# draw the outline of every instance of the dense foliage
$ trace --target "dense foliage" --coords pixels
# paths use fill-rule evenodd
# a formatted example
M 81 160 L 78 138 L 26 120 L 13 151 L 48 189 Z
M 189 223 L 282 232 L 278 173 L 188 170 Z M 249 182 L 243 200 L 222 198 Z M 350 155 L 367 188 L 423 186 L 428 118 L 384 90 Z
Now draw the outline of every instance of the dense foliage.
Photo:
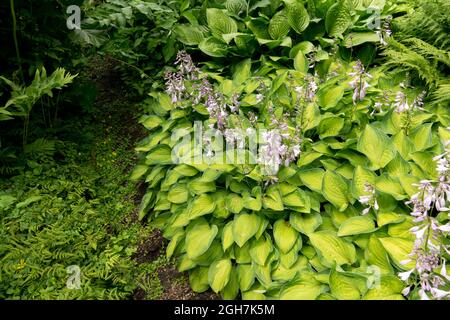
M 213 290 L 225 299 L 442 299 L 450 298 L 449 253 L 450 150 L 449 1 L 401 0 L 155 0 L 47 1 L 13 0 L 0 4 L 1 9 L 10 14 L 0 17 L 0 33 L 7 47 L 0 52 L 0 262 L 0 297 L 18 299 L 128 299 L 139 289 L 156 298 L 162 291 L 157 269 L 171 261 L 189 275 L 189 286 L 197 293 Z M 168 241 L 165 257 L 143 263 L 135 257 L 139 246 L 156 227 Z M 69 4 L 81 7 L 81 25 L 68 31 Z M 81 287 L 75 291 L 67 280 L 75 265 L 82 270 Z M 140 141 L 143 136 L 123 133 L 142 126 L 148 135 Z M 109 80 L 102 84 L 100 68 L 108 68 Z M 147 188 L 136 204 L 138 186 L 129 179 Z M 130 221 L 133 211 L 139 221 Z
M 375 4 L 362 1 L 308 2 L 306 8 L 300 1 L 264 2 L 250 8 L 245 1 L 227 1 L 222 5 L 213 5 L 205 10 L 206 22 L 200 25 L 201 13 L 188 25 L 180 25 L 177 30 L 180 41 L 214 58 L 227 57 L 232 59 L 207 61 L 201 72 L 185 52 L 180 52 L 175 63 L 177 69 L 166 74 L 166 91 L 153 93 L 141 122 L 152 133 L 136 148 L 146 156 L 133 173 L 133 178 L 146 177 L 149 187 L 140 211 L 141 218 L 148 214 L 170 240 L 166 254 L 179 256 L 179 270 L 189 270 L 192 289 L 201 292 L 211 288 L 228 300 L 240 295 L 245 299 L 268 298 L 291 299 L 401 299 L 405 296 L 444 298 L 448 293 L 446 234 L 448 230 L 448 167 L 445 147 L 448 142 L 449 113 L 447 106 L 436 102 L 418 82 L 422 77 L 427 90 L 435 88 L 433 82 L 422 76 L 418 79 L 410 77 L 392 51 L 402 44 L 394 39 L 389 26 L 391 18 L 383 19 L 383 26 L 376 30 L 365 30 L 367 9 Z M 376 56 L 377 47 L 372 43 L 379 43 L 393 61 L 386 64 Z M 406 8 L 379 2 L 383 16 Z M 440 74 L 432 70 L 440 66 L 426 59 L 428 69 L 415 68 L 420 73 Z M 258 154 L 252 153 L 251 134 L 265 130 L 257 139 Z M 441 61 L 447 58 L 430 44 L 427 48 L 436 51 Z M 387 77 L 385 67 L 400 66 Z M 382 62 L 381 67 L 370 67 L 371 62 Z M 408 281 L 408 287 L 396 276 L 401 271 L 401 278 Z M 373 284 L 375 271 L 379 283 Z

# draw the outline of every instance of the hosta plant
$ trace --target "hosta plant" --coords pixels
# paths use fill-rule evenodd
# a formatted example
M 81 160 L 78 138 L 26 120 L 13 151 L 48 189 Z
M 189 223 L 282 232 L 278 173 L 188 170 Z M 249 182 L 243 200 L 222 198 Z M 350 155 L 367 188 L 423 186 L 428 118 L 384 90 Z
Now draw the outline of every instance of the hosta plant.
M 228 300 L 240 296 L 245 299 L 404 299 L 406 286 L 397 273 L 412 270 L 416 262 L 412 253 L 415 237 L 410 229 L 416 225 L 408 200 L 419 192 L 418 183 L 423 180 L 435 180 L 439 177 L 433 158 L 444 153 L 444 147 L 449 138 L 449 110 L 427 106 L 425 94 L 396 79 L 390 79 L 376 69 L 367 70 L 360 60 L 346 64 L 337 55 L 332 57 L 326 74 L 306 73 L 305 60 L 297 59 L 291 68 L 277 68 L 247 59 L 233 66 L 232 77 L 198 69 L 183 51 L 176 59 L 177 71 L 166 73 L 166 91 L 153 93 L 141 122 L 151 133 L 136 149 L 143 155 L 142 163 L 133 171 L 132 179 L 146 179 L 148 189 L 141 205 L 140 218 L 146 217 L 162 229 L 169 240 L 167 257 L 177 256 L 180 271 L 189 271 L 191 287 L 199 293 L 210 288 Z M 443 227 L 441 241 L 446 241 L 449 217 L 442 213 L 438 218 Z M 421 288 L 418 282 L 409 289 L 417 294 Z M 445 262 L 449 255 L 442 249 L 440 260 Z M 439 282 L 439 290 L 444 290 L 448 284 Z

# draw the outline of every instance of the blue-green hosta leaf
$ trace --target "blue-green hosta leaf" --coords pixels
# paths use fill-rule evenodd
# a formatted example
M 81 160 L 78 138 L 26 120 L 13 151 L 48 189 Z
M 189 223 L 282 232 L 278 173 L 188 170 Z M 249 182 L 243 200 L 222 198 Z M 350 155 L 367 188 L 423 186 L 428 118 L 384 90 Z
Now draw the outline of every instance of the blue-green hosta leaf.
M 366 216 L 356 216 L 348 219 L 343 222 L 340 226 L 337 235 L 341 237 L 344 236 L 355 235 L 359 234 L 370 233 L 376 230 L 374 221 L 370 217 Z
M 380 130 L 371 125 L 367 125 L 362 133 L 358 142 L 357 149 L 367 157 L 371 161 L 372 167 L 371 169 L 376 170 L 384 167 L 395 157 L 396 153 L 391 141 L 387 135 Z
M 227 259 L 224 259 L 213 262 L 209 268 L 208 273 L 208 281 L 210 285 L 214 292 L 218 293 L 220 291 L 225 288 L 229 281 L 232 270 L 232 265 L 231 260 Z
M 402 265 L 401 262 L 409 259 L 408 254 L 410 254 L 412 250 L 414 242 L 412 240 L 408 240 L 401 238 L 386 237 L 384 238 L 379 238 L 381 243 L 389 255 L 390 257 L 397 267 L 403 270 L 411 270 L 414 266 L 414 262 L 410 262 Z
M 248 214 L 244 213 L 244 214 L 235 215 L 232 227 L 232 233 L 234 241 L 241 247 L 258 232 L 261 223 L 261 219 L 258 215 L 254 214 Z
M 186 231 L 186 235 L 185 244 L 187 256 L 192 260 L 202 255 L 208 250 L 212 243 L 218 232 L 218 229 L 216 225 L 210 226 L 205 219 L 200 219 L 188 225 Z
M 219 40 L 213 37 L 207 37 L 209 38 L 204 38 L 199 44 L 198 46 L 201 51 L 210 56 L 215 57 L 225 57 L 227 53 L 227 45 Z
M 344 211 L 348 207 L 349 201 L 349 192 L 347 182 L 338 174 L 332 171 L 326 171 L 323 177 L 322 188 L 322 192 L 324 197 L 340 211 Z
M 327 32 L 330 37 L 338 37 L 342 35 L 352 23 L 351 17 L 347 2 L 346 0 L 340 0 L 334 4 L 329 8 L 327 12 L 325 21 L 325 25 Z
M 302 213 L 291 213 L 289 222 L 292 227 L 298 231 L 306 235 L 314 232 L 323 222 L 321 214 L 312 212 L 308 214 Z
M 222 34 L 231 34 L 237 32 L 237 26 L 236 22 L 223 11 L 219 9 L 213 8 L 208 8 L 206 11 L 207 22 L 210 29 L 214 37 L 218 39 L 222 39 Z
M 289 33 L 290 27 L 288 21 L 288 19 L 284 11 L 278 11 L 272 18 L 269 23 L 268 30 L 268 32 L 271 38 L 275 40 L 280 40 L 284 38 Z
M 275 221 L 273 228 L 273 232 L 275 243 L 282 253 L 286 253 L 291 250 L 300 235 L 298 233 L 289 223 L 283 219 Z
M 323 258 L 326 263 L 331 266 L 334 262 L 338 265 L 349 264 L 353 264 L 356 260 L 356 253 L 355 248 L 352 244 L 337 236 L 334 232 L 330 231 L 320 231 L 308 234 L 312 245 L 316 250 Z
M 208 270 L 210 270 L 206 267 L 197 267 L 192 270 L 189 274 L 189 283 L 191 287 L 194 292 L 200 293 L 204 292 L 209 289 L 208 274 Z
M 289 25 L 298 33 L 301 33 L 308 27 L 310 20 L 307 10 L 303 7 L 302 1 L 298 0 L 284 0 L 286 13 Z

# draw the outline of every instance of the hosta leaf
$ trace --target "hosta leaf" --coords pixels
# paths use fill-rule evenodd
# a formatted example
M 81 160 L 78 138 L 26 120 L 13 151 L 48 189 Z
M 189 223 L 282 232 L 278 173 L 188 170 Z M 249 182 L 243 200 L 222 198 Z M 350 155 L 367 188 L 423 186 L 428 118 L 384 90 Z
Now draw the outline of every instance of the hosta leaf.
M 407 198 L 407 196 L 400 183 L 397 178 L 392 177 L 387 175 L 381 175 L 383 176 L 377 177 L 375 185 L 376 189 L 387 194 L 391 195 L 397 200 L 402 200 L 406 198 Z
M 413 130 L 410 136 L 416 151 L 422 151 L 427 149 L 433 146 L 432 128 L 432 124 L 431 123 L 427 123 L 422 125 L 421 125 Z
M 172 186 L 168 193 L 167 199 L 171 202 L 174 203 L 179 204 L 184 203 L 187 201 L 188 197 L 188 190 L 186 184 L 177 184 L 173 186 Z
M 403 266 L 400 262 L 409 259 L 408 254 L 410 254 L 412 250 L 413 246 L 413 241 L 408 240 L 401 238 L 386 237 L 384 238 L 379 238 L 380 241 L 385 249 L 388 253 L 390 257 L 397 267 L 403 270 L 409 270 L 414 266 L 414 262 L 410 262 Z
M 241 291 L 245 291 L 249 290 L 254 283 L 255 281 L 255 276 L 252 265 L 250 264 L 238 264 L 237 269 L 239 284 L 240 289 Z
M 237 214 L 237 213 L 241 212 L 244 206 L 244 202 L 242 198 L 239 195 L 232 193 L 226 196 L 226 205 L 227 209 L 233 213 Z
M 310 189 L 313 191 L 321 193 L 322 191 L 322 184 L 323 178 L 325 171 L 319 168 L 314 168 L 316 169 L 304 170 L 299 172 L 298 174 L 303 184 L 304 184 Z
M 208 8 L 206 11 L 207 22 L 210 29 L 213 35 L 218 39 L 222 39 L 222 34 L 229 34 L 237 32 L 237 27 L 236 22 L 223 11 L 219 9 L 213 8 Z
M 263 206 L 266 208 L 276 211 L 282 211 L 284 210 L 283 201 L 280 192 L 277 187 L 276 185 L 271 185 L 268 189 L 264 197 L 263 198 Z
M 295 243 L 296 243 L 299 236 L 298 232 L 293 228 L 290 225 L 287 221 L 281 219 L 276 221 L 273 227 L 273 233 L 275 242 L 278 247 L 282 253 L 286 253 L 291 250 Z
M 189 273 L 189 283 L 191 287 L 194 292 L 201 293 L 209 289 L 208 274 L 208 270 L 210 270 L 206 267 L 198 267 L 194 269 Z
M 307 281 L 303 281 L 298 283 L 291 285 L 285 288 L 281 293 L 279 298 L 282 300 L 313 300 L 317 298 L 321 294 L 323 290 L 323 286 L 318 282 Z
M 189 191 L 194 194 L 199 195 L 207 193 L 216 191 L 216 189 L 215 182 L 207 181 L 201 178 L 196 178 L 198 179 L 191 180 L 188 186 Z
M 225 8 L 230 12 L 236 15 L 240 15 L 238 14 L 247 9 L 247 2 L 244 0 L 227 0 L 225 3 Z
M 307 11 L 300 0 L 284 0 L 286 13 L 289 25 L 298 33 L 302 33 L 309 25 L 310 19 Z
M 361 44 L 368 42 L 378 42 L 380 41 L 380 37 L 377 33 L 373 32 L 352 32 L 354 33 L 350 33 L 345 37 L 344 41 L 344 45 L 348 48 L 360 45 Z
M 194 259 L 200 256 L 207 251 L 216 236 L 218 232 L 218 228 L 214 225 L 210 227 L 206 220 L 200 219 L 188 225 L 186 232 L 186 238 L 185 243 L 187 256 L 191 259 Z
M 209 38 L 205 38 L 199 43 L 198 47 L 201 51 L 210 56 L 215 57 L 225 57 L 227 53 L 227 45 L 219 40 L 213 37 L 207 37 Z
M 343 97 L 345 90 L 344 88 L 341 84 L 340 86 L 326 87 L 322 89 L 319 90 L 318 94 L 319 104 L 323 109 L 327 109 L 334 108 Z
M 322 218 L 321 214 L 317 213 L 311 213 L 307 214 L 301 213 L 291 213 L 289 221 L 292 227 L 298 231 L 306 235 L 314 232 L 322 223 Z
M 334 4 L 329 8 L 327 12 L 325 21 L 325 25 L 327 32 L 330 37 L 336 37 L 340 36 L 345 32 L 352 22 L 348 6 L 346 0 L 340 0 Z
M 343 128 L 344 126 L 344 119 L 340 117 L 328 117 L 330 118 L 326 118 L 322 119 L 318 127 L 318 133 L 320 134 L 320 138 L 323 139 L 327 137 L 330 137 L 337 136 Z
M 332 270 L 330 274 L 329 283 L 331 292 L 333 296 L 340 300 L 359 300 L 361 297 L 360 292 L 358 286 L 355 282 L 355 280 L 342 274 L 342 273 Z
M 394 136 L 392 141 L 395 148 L 402 157 L 402 158 L 406 160 L 410 159 L 410 155 L 411 153 L 416 151 L 413 143 L 410 138 L 406 135 L 404 130 L 402 130 L 399 132 Z
M 146 174 L 149 168 L 149 166 L 145 165 L 137 165 L 132 172 L 130 178 L 132 181 L 136 181 Z
M 232 270 L 232 262 L 228 259 L 224 259 L 213 262 L 209 268 L 208 273 L 208 281 L 210 285 L 214 292 L 218 293 L 220 291 L 225 288 L 230 279 L 230 277 Z
M 335 262 L 337 265 L 348 264 L 353 264 L 356 260 L 356 254 L 355 247 L 350 243 L 336 236 L 334 232 L 328 231 L 317 231 L 319 232 L 311 233 L 308 235 L 313 246 L 321 255 L 328 264 L 331 265 Z
M 275 40 L 279 40 L 284 38 L 288 33 L 290 29 L 290 26 L 289 26 L 287 17 L 284 11 L 278 11 L 272 18 L 269 23 L 268 30 L 270 37 Z
M 178 232 L 171 238 L 171 239 L 167 247 L 166 252 L 166 256 L 169 260 L 170 259 L 175 251 L 175 250 L 180 242 L 184 239 L 185 235 L 186 234 L 182 231 Z
M 358 199 L 361 196 L 369 194 L 365 190 L 365 185 L 368 184 L 374 186 L 376 177 L 375 173 L 374 173 L 366 168 L 361 166 L 357 166 L 354 171 L 353 176 L 351 187 L 353 196 Z
M 403 222 L 405 219 L 406 218 L 405 215 L 399 214 L 392 212 L 378 212 L 377 217 L 377 223 L 380 227 L 388 224 L 397 223 Z
M 223 228 L 222 233 L 222 238 L 221 236 L 222 243 L 222 247 L 224 251 L 231 247 L 234 242 L 233 229 L 233 222 L 231 221 L 227 223 L 227 225 Z
M 389 261 L 388 254 L 379 240 L 374 234 L 370 238 L 368 243 L 365 249 L 365 259 L 369 264 L 374 265 L 380 268 L 381 273 L 392 273 L 393 269 Z
M 300 49 L 294 58 L 294 67 L 296 70 L 305 74 L 308 72 L 309 66 L 308 60 L 306 58 L 304 54 Z
M 231 300 L 235 299 L 239 292 L 239 285 L 238 274 L 235 268 L 231 272 L 229 281 L 228 282 L 224 289 L 221 291 L 221 295 L 224 300 Z
M 326 171 L 323 177 L 322 190 L 323 196 L 339 210 L 344 211 L 347 207 L 349 203 L 348 198 L 348 186 L 345 180 L 338 174 L 332 171 Z
M 145 163 L 148 165 L 153 165 L 162 164 L 166 165 L 168 164 L 172 164 L 172 151 L 170 147 L 166 145 L 159 145 L 154 148 L 147 154 Z
M 380 277 L 381 278 L 378 284 L 368 290 L 364 296 L 362 300 L 404 300 L 404 299 L 401 293 L 404 287 L 404 283 L 396 276 L 390 275 L 385 275 Z
M 232 231 L 234 241 L 241 247 L 250 239 L 256 234 L 260 226 L 261 220 L 259 216 L 255 214 L 240 214 L 236 215 L 233 222 Z
M 215 208 L 215 203 L 213 199 L 210 195 L 203 194 L 192 201 L 189 205 L 189 216 L 191 220 L 204 215 L 209 214 L 213 212 Z
M 199 26 L 195 26 L 183 24 L 179 24 L 174 27 L 174 32 L 177 39 L 178 40 L 184 44 L 189 45 L 198 45 L 205 37 L 205 32 L 204 27 Z
M 249 252 L 252 259 L 256 264 L 263 266 L 265 265 L 270 253 L 271 253 L 273 249 L 273 245 L 271 241 L 269 236 L 264 236 L 266 237 L 262 237 L 257 240 L 253 240 L 251 244 L 251 248 Z
M 372 231 L 376 230 L 374 221 L 367 216 L 356 216 L 350 218 L 346 220 L 340 225 L 339 230 L 337 236 L 346 236 L 360 234 L 374 232 Z
M 367 156 L 371 162 L 372 166 L 371 169 L 376 170 L 380 168 L 384 168 L 395 156 L 396 152 L 392 145 L 391 141 L 386 134 L 384 134 L 381 130 L 374 127 L 370 125 L 366 125 L 364 130 L 360 137 L 357 147 L 359 151 Z

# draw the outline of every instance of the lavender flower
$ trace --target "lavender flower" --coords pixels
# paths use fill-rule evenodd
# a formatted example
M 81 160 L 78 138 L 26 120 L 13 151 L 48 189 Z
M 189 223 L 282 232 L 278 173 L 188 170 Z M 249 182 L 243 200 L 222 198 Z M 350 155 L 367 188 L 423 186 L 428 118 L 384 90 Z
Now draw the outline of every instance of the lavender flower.
M 370 184 L 366 182 L 364 186 L 364 191 L 369 194 L 361 196 L 360 196 L 358 200 L 361 204 L 369 206 L 362 211 L 362 215 L 367 215 L 372 207 L 375 211 L 379 211 L 379 206 L 375 196 L 376 195 L 376 191 L 374 187 Z
M 366 95 L 367 88 L 370 86 L 366 79 L 370 79 L 373 77 L 368 73 L 366 72 L 362 63 L 359 59 L 353 68 L 353 72 L 349 73 L 349 76 L 353 77 L 352 81 L 349 83 L 350 87 L 354 89 L 353 102 L 355 105 L 357 101 L 362 101 Z
M 441 288 L 450 282 L 450 278 L 446 272 L 444 253 L 450 254 L 450 245 L 444 244 L 443 240 L 450 232 L 450 223 L 443 225 L 435 218 L 432 216 L 433 208 L 440 212 L 449 211 L 448 204 L 450 201 L 450 186 L 449 155 L 448 142 L 444 153 L 434 158 L 436 162 L 438 174 L 439 174 L 437 181 L 423 180 L 418 185 L 419 192 L 413 195 L 410 200 L 405 204 L 413 204 L 413 208 L 411 214 L 418 225 L 414 226 L 410 231 L 414 234 L 416 238 L 412 252 L 409 254 L 409 258 L 401 263 L 406 264 L 414 261 L 415 265 L 412 269 L 406 272 L 399 273 L 399 277 L 404 281 L 413 284 L 403 291 L 403 295 L 409 295 L 411 286 L 417 286 L 420 298 L 425 300 L 434 299 L 442 299 L 450 297 L 450 292 Z
M 408 111 L 410 108 L 409 104 L 408 104 L 406 95 L 401 91 L 398 91 L 396 95 L 394 106 L 397 113 L 401 113 L 405 111 Z

